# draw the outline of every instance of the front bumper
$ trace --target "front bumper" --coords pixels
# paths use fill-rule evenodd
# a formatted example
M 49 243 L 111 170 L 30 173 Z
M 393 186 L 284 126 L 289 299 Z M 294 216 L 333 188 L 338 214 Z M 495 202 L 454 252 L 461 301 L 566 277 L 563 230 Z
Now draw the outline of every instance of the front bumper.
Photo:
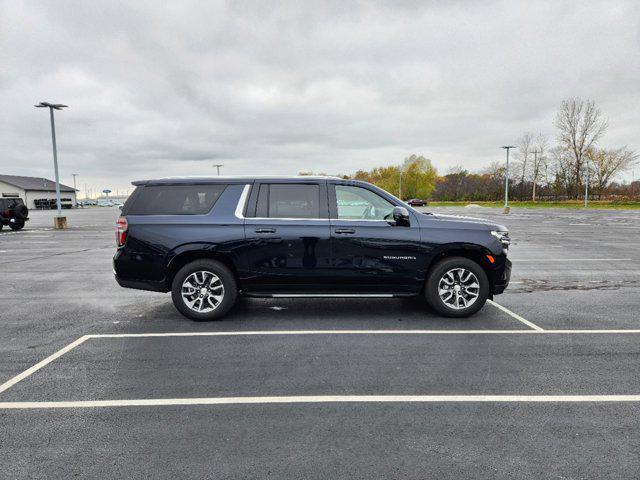
M 509 259 L 505 259 L 504 267 L 500 276 L 496 279 L 494 283 L 493 294 L 496 295 L 503 293 L 507 287 L 509 283 L 511 275 L 512 267 L 512 263 Z

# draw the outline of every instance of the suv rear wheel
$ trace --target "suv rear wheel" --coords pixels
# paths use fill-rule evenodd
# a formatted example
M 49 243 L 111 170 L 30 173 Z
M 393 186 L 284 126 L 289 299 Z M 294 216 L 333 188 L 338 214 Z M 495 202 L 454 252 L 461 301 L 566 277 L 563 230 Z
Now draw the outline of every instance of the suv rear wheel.
M 24 227 L 25 223 L 23 220 L 17 220 L 14 222 L 9 224 L 10 229 L 15 230 L 15 231 L 20 230 Z
M 462 257 L 450 257 L 440 261 L 431 269 L 426 282 L 425 293 L 427 299 L 432 308 L 444 316 L 458 318 L 470 316 L 478 311 L 484 306 L 489 294 L 489 281 L 482 267 L 470 259 Z
M 216 320 L 222 317 L 231 309 L 237 297 L 237 286 L 233 273 L 223 264 L 215 260 L 201 259 L 190 263 L 181 268 L 174 277 L 171 290 L 173 303 L 180 313 L 193 320 L 200 321 Z

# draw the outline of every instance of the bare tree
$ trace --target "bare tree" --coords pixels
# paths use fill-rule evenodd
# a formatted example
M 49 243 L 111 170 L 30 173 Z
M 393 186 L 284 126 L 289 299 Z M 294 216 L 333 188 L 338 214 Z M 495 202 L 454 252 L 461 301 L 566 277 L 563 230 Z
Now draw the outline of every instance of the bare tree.
M 581 173 L 585 156 L 588 150 L 593 147 L 606 131 L 607 121 L 601 118 L 601 113 L 592 100 L 585 100 L 575 97 L 563 101 L 555 119 L 555 125 L 559 130 L 559 140 L 561 144 L 572 156 L 573 164 L 570 170 L 568 179 L 568 195 L 577 197 L 582 187 Z
M 537 184 L 541 179 L 543 170 L 546 166 L 546 152 L 548 143 L 546 136 L 541 133 L 539 133 L 535 141 L 533 149 L 533 158 L 530 164 L 530 177 L 532 184 L 532 201 L 536 202 L 536 192 Z
M 590 164 L 590 179 L 592 177 L 593 187 L 599 198 L 610 182 L 616 175 L 628 169 L 635 163 L 638 158 L 637 154 L 626 147 L 616 149 L 606 149 L 590 148 L 586 154 Z
M 522 200 L 524 196 L 525 181 L 527 176 L 527 171 L 530 166 L 529 162 L 533 148 L 533 135 L 527 131 L 517 142 L 518 146 L 516 156 L 517 162 L 514 167 L 517 168 L 520 174 L 520 199 Z
M 494 161 L 481 171 L 481 174 L 486 176 L 489 181 L 489 187 L 490 195 L 496 199 L 500 198 L 500 195 L 503 190 L 505 181 L 506 171 L 506 167 L 504 163 L 498 161 Z
M 562 146 L 557 146 L 550 150 L 550 154 L 548 166 L 546 174 L 550 173 L 553 180 L 550 184 L 554 192 L 555 196 L 567 197 L 571 197 L 571 189 L 573 174 L 573 156 Z

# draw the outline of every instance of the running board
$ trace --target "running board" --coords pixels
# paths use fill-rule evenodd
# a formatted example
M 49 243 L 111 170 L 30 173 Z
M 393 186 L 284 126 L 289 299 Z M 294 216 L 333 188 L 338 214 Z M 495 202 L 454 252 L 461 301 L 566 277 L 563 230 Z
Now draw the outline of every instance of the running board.
M 392 298 L 396 295 L 392 294 L 339 294 L 341 293 L 333 294 L 317 294 L 310 293 L 306 294 L 272 294 L 268 296 L 275 298 Z

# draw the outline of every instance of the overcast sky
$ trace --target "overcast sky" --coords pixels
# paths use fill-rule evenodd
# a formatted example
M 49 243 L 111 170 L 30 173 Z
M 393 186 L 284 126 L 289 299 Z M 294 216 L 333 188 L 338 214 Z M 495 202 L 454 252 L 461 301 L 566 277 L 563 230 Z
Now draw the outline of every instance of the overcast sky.
M 576 95 L 595 100 L 609 119 L 610 127 L 601 145 L 613 147 L 625 145 L 640 151 L 640 4 L 639 0 L 594 2 L 477 1 L 303 2 L 192 2 L 28 1 L 0 0 L 0 173 L 53 177 L 48 112 L 32 107 L 39 101 L 63 102 L 71 108 L 56 114 L 61 180 L 72 185 L 71 173 L 78 173 L 78 187 L 125 189 L 131 180 L 171 175 L 204 175 L 214 173 L 213 163 L 222 163 L 225 174 L 295 174 L 301 171 L 349 173 L 361 168 L 393 164 L 414 153 L 430 158 L 442 174 L 455 164 L 473 170 L 504 157 L 500 145 L 515 142 L 524 131 L 543 132 L 554 138 L 553 117 L 562 99 Z

